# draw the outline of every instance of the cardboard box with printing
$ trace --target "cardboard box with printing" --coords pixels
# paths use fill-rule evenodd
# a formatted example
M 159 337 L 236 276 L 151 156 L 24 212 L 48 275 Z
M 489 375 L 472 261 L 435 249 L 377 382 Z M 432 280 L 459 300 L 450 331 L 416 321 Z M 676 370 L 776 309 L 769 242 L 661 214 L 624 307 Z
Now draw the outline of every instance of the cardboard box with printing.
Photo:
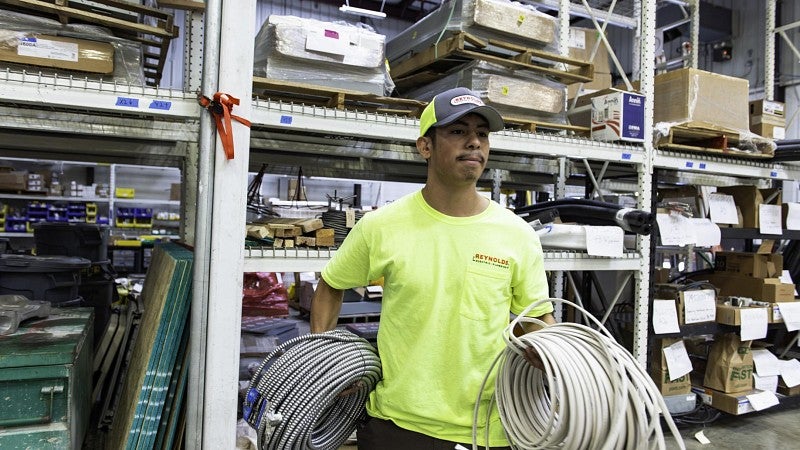
M 644 96 L 629 92 L 617 91 L 612 93 L 595 97 L 591 99 L 592 105 L 591 138 L 595 140 L 610 141 L 644 142 Z
M 670 381 L 670 376 L 668 372 L 667 362 L 662 349 L 681 341 L 683 338 L 662 338 L 656 340 L 656 344 L 652 347 L 652 351 L 656 354 L 651 355 L 649 373 L 662 394 L 667 395 L 676 395 L 689 393 L 691 388 L 690 375 L 687 374 Z
M 757 278 L 770 278 L 779 277 L 783 269 L 783 258 L 781 254 L 769 253 L 731 252 L 723 251 L 715 253 L 715 271 L 740 274 Z
M 782 205 L 782 197 L 780 189 L 760 189 L 754 186 L 724 186 L 717 188 L 717 192 L 724 194 L 733 195 L 735 203 L 742 215 L 742 227 L 747 228 L 759 228 L 759 205 L 763 204 Z
M 23 191 L 27 189 L 28 171 L 0 171 L 0 190 L 17 191 Z
M 102 74 L 110 74 L 114 72 L 114 48 L 110 43 L 67 37 L 7 30 L 0 30 L 0 61 L 45 67 L 56 68 Z
M 654 119 L 656 123 L 664 122 L 678 124 L 690 124 L 696 126 L 711 128 L 724 128 L 732 130 L 749 130 L 748 104 L 749 92 L 749 81 L 744 79 L 721 75 L 690 68 L 685 68 L 655 76 L 654 84 Z
M 767 307 L 758 307 L 754 306 L 748 307 L 739 307 L 718 303 L 716 306 L 716 322 L 728 325 L 739 326 L 742 324 L 741 315 L 741 311 L 745 309 L 757 308 L 760 309 L 767 309 L 767 317 L 769 317 L 769 311 Z
M 761 391 L 756 390 L 750 390 L 734 393 L 725 393 L 711 389 L 694 386 L 691 391 L 695 393 L 700 397 L 704 404 L 709 405 L 717 409 L 733 415 L 741 415 L 747 413 L 754 412 L 755 410 L 746 395 L 756 394 Z
M 784 139 L 786 122 L 785 113 L 785 103 L 761 99 L 750 102 L 750 107 L 749 112 L 750 116 L 750 130 L 755 133 L 767 138 L 774 139 Z

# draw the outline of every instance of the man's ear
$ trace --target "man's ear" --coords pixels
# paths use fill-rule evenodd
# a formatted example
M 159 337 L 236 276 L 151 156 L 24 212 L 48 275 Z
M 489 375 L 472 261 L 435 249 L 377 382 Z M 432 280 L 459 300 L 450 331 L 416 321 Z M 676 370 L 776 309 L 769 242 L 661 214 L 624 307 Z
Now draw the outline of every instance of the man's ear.
M 432 142 L 431 138 L 424 136 L 419 136 L 416 142 L 416 146 L 419 154 L 426 160 L 430 158 L 432 147 Z

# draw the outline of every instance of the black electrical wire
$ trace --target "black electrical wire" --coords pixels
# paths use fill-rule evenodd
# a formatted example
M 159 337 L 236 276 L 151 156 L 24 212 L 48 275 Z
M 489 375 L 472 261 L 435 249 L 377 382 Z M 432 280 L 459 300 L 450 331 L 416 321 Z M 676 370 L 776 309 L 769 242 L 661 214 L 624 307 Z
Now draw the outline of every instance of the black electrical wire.
M 588 225 L 616 225 L 627 231 L 643 235 L 649 235 L 652 231 L 656 217 L 651 212 L 623 207 L 616 204 L 584 199 L 575 199 L 567 198 L 547 202 L 543 202 L 518 208 L 514 211 L 517 215 L 532 214 L 550 209 L 556 209 L 563 222 L 575 222 Z

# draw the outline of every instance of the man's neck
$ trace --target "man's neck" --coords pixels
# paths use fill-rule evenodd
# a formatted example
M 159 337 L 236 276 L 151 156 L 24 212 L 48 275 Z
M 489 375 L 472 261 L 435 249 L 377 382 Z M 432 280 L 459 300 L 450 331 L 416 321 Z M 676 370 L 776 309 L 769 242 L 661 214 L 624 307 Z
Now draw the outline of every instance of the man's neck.
M 479 214 L 485 210 L 488 206 L 489 200 L 478 193 L 474 187 L 470 187 L 462 189 L 443 189 L 427 184 L 422 189 L 422 196 L 428 204 L 430 206 L 443 214 L 454 217 L 467 217 Z

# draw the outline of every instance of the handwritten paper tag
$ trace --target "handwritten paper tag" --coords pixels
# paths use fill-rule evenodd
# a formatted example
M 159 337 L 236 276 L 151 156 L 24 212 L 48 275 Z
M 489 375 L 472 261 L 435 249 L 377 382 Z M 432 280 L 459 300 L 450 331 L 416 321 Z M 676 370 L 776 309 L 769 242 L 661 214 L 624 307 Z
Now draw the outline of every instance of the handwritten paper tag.
M 731 195 L 716 193 L 710 193 L 708 197 L 709 202 L 710 216 L 712 222 L 726 224 L 738 224 L 738 216 L 735 203 L 733 198 Z
M 656 299 L 653 303 L 653 315 L 652 320 L 654 332 L 655 334 L 678 333 L 680 330 L 678 322 L 676 306 L 674 300 L 660 300 Z
M 677 379 L 691 372 L 692 368 L 691 362 L 683 341 L 681 340 L 671 345 L 663 348 L 663 352 L 665 357 L 670 378 L 670 381 Z
M 694 290 L 684 291 L 680 293 L 683 300 L 684 310 L 684 322 L 687 324 L 714 321 L 716 317 L 715 291 L 710 289 L 705 289 L 701 290 Z
M 699 247 L 713 247 L 721 244 L 721 234 L 720 227 L 707 218 L 689 218 L 689 230 L 693 230 L 696 240 L 695 245 Z
M 596 256 L 619 257 L 623 256 L 623 244 L 624 232 L 620 227 L 612 226 L 585 226 L 586 233 L 587 251 L 588 255 Z
M 741 318 L 741 328 L 740 333 L 742 341 L 762 339 L 767 335 L 768 313 L 766 308 L 742 308 L 740 312 Z
M 760 204 L 759 207 L 759 229 L 761 234 L 768 234 L 779 235 L 783 233 L 782 226 L 782 207 L 779 205 Z

